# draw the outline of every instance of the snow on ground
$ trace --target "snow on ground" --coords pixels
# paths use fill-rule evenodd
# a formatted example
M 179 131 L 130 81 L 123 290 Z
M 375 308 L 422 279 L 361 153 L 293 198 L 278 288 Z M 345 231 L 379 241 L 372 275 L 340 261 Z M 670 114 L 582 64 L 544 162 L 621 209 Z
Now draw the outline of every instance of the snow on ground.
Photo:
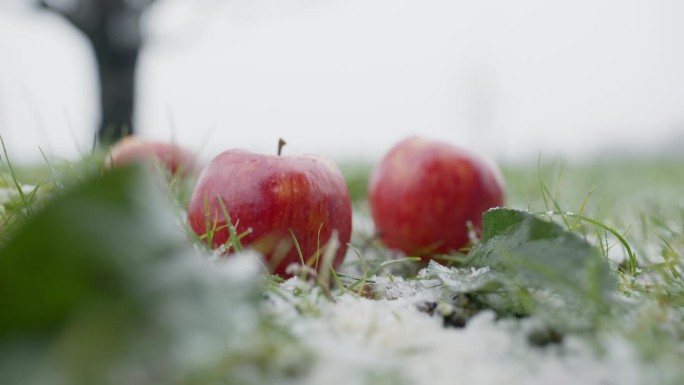
M 442 318 L 419 310 L 417 304 L 438 301 L 441 293 L 437 280 L 409 281 L 399 278 L 374 277 L 378 291 L 383 294 L 381 299 L 375 300 L 348 294 L 340 295 L 335 303 L 329 302 L 301 281 L 293 277 L 280 287 L 287 293 L 306 293 L 307 298 L 271 298 L 268 307 L 317 356 L 306 384 L 330 384 L 334 383 L 357 384 L 488 384 L 635 384 L 648 383 L 649 372 L 639 359 L 636 351 L 626 340 L 613 336 L 601 336 L 601 350 L 595 342 L 567 335 L 562 345 L 554 345 L 543 348 L 530 346 L 526 334 L 537 325 L 532 319 L 497 321 L 493 312 L 482 312 L 469 321 L 465 328 L 444 328 Z M 314 303 L 314 307 L 300 307 L 299 311 L 291 304 L 298 303 Z

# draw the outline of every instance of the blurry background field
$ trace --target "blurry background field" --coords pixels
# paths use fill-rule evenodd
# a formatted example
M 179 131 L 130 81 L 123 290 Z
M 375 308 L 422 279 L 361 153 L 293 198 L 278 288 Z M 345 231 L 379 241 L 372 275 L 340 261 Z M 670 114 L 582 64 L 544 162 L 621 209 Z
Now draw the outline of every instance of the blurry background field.
M 142 14 L 143 44 L 137 67 L 134 127 L 143 136 L 181 142 L 208 158 L 227 147 L 246 147 L 254 151 L 273 152 L 278 137 L 286 137 L 290 153 L 315 152 L 340 160 L 375 160 L 396 141 L 409 134 L 424 134 L 474 148 L 503 161 L 535 161 L 538 155 L 576 160 L 599 158 L 607 154 L 680 154 L 684 143 L 684 25 L 684 5 L 677 0 L 544 2 L 539 0 L 469 2 L 437 0 L 420 1 L 287 1 L 158 0 Z M 56 13 L 34 9 L 30 0 L 1 0 L 0 9 L 0 133 L 21 161 L 41 161 L 39 146 L 50 155 L 72 159 L 89 150 L 98 121 L 97 76 L 89 41 Z M 68 9 L 76 0 L 49 0 L 51 4 Z

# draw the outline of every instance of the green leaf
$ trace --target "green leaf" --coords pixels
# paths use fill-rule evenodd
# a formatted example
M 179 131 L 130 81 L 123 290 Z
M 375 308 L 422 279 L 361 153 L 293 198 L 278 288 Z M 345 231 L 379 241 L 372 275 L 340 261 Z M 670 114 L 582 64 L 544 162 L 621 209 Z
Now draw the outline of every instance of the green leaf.
M 502 233 L 509 228 L 525 220 L 527 214 L 521 211 L 515 210 L 497 208 L 495 209 L 491 209 L 484 213 L 483 218 L 483 234 L 482 232 L 481 242 L 486 242 L 498 234 Z
M 60 385 L 117 384 L 129 378 L 135 383 L 176 385 L 225 383 L 234 384 L 276 383 L 287 373 L 300 373 L 311 359 L 292 337 L 263 314 L 259 305 L 263 294 L 259 255 L 244 254 L 212 262 L 198 254 L 187 242 L 187 236 L 158 182 L 144 168 L 134 167 L 114 170 L 64 190 L 62 194 L 35 210 L 34 215 L 14 227 L 0 249 L 0 381 L 3 385 L 50 384 Z
M 113 171 L 85 183 L 56 198 L 31 218 L 16 227 L 0 251 L 0 325 L 0 336 L 13 333 L 44 331 L 60 326 L 83 303 L 110 303 L 122 298 L 127 287 L 126 277 L 130 270 L 138 268 L 148 259 L 162 257 L 179 244 L 178 232 L 173 230 L 173 218 L 160 219 L 161 194 L 143 171 L 137 168 L 128 168 Z
M 465 262 L 465 266 L 480 267 L 488 266 L 496 270 L 513 272 L 522 283 L 552 289 L 570 290 L 588 293 L 599 289 L 602 295 L 612 290 L 613 284 L 607 263 L 603 258 L 599 250 L 582 238 L 557 224 L 526 212 L 507 209 L 494 209 L 484 213 L 482 242 L 471 252 Z
M 508 287 L 504 291 L 509 300 L 505 302 L 508 309 L 511 303 L 524 304 L 523 308 L 517 309 L 521 313 L 536 312 L 555 317 L 565 317 L 570 308 L 582 314 L 580 321 L 591 322 L 590 318 L 604 310 L 615 287 L 607 261 L 602 256 L 599 250 L 584 239 L 553 222 L 526 212 L 500 208 L 484 213 L 482 242 L 472 250 L 463 266 L 477 268 L 489 267 L 493 271 L 504 275 L 503 283 Z M 548 293 L 556 296 L 556 300 L 549 300 Z M 535 297 L 532 293 L 544 292 L 544 295 Z M 554 302 L 562 302 L 560 306 L 547 305 Z

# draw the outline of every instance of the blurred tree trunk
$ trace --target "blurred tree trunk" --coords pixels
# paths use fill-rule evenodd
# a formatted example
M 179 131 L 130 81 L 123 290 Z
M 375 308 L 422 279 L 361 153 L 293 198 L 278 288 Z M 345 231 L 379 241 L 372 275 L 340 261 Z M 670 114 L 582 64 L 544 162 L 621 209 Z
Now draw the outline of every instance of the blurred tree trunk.
M 101 120 L 97 134 L 100 144 L 105 145 L 115 142 L 126 135 L 134 133 L 133 121 L 135 86 L 135 73 L 138 56 L 142 46 L 142 36 L 140 22 L 142 12 L 153 0 L 74 0 L 70 2 L 41 0 L 40 5 L 63 16 L 86 36 L 92 44 L 98 67 L 101 109 Z

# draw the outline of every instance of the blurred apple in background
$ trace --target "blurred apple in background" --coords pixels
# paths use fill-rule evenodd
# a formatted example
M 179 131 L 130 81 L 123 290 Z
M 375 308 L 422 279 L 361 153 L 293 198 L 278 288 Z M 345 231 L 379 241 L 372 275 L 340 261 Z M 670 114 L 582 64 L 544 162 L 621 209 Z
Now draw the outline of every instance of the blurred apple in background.
M 502 205 L 504 198 L 503 178 L 497 166 L 471 152 L 448 143 L 416 137 L 411 137 L 398 143 L 387 153 L 374 170 L 369 181 L 369 205 L 376 228 L 383 243 L 388 247 L 402 251 L 408 255 L 424 257 L 456 251 L 469 244 L 468 223 L 472 223 L 475 230 L 481 231 L 482 213 L 490 208 Z
M 264 255 L 271 272 L 286 277 L 292 275 L 285 271 L 290 264 L 302 264 L 294 239 L 296 240 L 304 260 L 319 271 L 323 270 L 323 255 L 326 246 L 336 233 L 338 243 L 329 263 L 334 268 L 340 267 L 346 253 L 351 234 L 352 213 L 349 193 L 342 175 L 336 165 L 327 159 L 317 155 L 288 156 L 255 154 L 239 148 L 223 152 L 209 162 L 200 175 L 190 200 L 188 211 L 188 224 L 199 236 L 207 236 L 206 240 L 214 249 L 227 243 L 230 237 L 223 205 L 238 233 L 248 232 L 241 240 L 242 244 L 257 250 Z
M 125 165 L 134 162 L 141 162 L 154 165 L 154 162 L 158 162 L 172 176 L 184 177 L 199 173 L 200 168 L 197 156 L 189 150 L 175 143 L 147 140 L 134 136 L 128 136 L 119 141 L 112 146 L 105 160 L 106 167 L 113 167 Z

